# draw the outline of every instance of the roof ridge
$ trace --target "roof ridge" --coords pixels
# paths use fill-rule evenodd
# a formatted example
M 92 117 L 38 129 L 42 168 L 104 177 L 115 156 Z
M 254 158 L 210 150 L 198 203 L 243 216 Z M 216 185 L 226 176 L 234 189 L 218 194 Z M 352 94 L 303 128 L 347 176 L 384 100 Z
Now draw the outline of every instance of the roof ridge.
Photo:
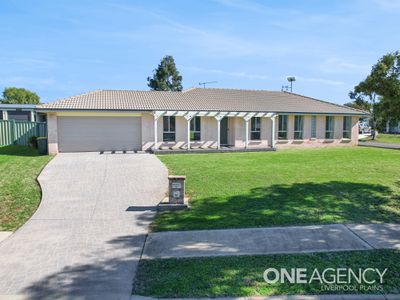
M 102 89 L 97 91 L 109 91 L 126 92 L 144 92 L 148 93 L 159 92 L 171 93 L 172 92 L 177 93 L 181 93 L 184 91 L 165 91 L 147 90 L 129 89 Z
M 55 101 L 49 103 L 54 103 L 56 102 L 68 100 L 72 99 L 86 95 L 87 95 L 100 92 L 105 90 L 99 89 L 97 90 L 95 90 L 88 92 L 76 95 L 62 98 L 54 100 Z
M 189 92 L 189 91 L 197 89 L 197 87 L 190 87 L 192 88 L 187 88 L 187 89 L 180 91 L 183 93 Z
M 343 108 L 349 109 L 360 112 L 364 113 L 368 113 L 369 115 L 369 112 L 362 110 L 358 109 L 343 105 L 331 102 L 324 100 L 319 99 L 312 97 L 299 94 L 291 92 L 285 91 L 282 92 L 284 93 L 291 94 L 297 96 L 309 99 L 316 101 L 318 101 L 324 103 L 329 104 Z
M 195 87 L 188 89 L 185 91 L 196 90 L 218 90 L 239 91 L 243 91 L 260 92 L 268 92 L 281 93 L 281 91 L 268 90 L 264 89 L 248 89 L 230 88 L 208 88 Z

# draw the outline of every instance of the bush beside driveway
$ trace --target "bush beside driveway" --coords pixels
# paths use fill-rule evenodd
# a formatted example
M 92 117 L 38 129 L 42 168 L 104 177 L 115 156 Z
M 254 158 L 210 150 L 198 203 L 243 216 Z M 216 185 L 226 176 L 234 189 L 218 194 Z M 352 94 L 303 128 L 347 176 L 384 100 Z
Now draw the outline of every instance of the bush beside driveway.
M 28 220 L 35 211 L 40 203 L 41 191 L 38 183 L 36 179 L 43 168 L 52 157 L 39 155 L 36 150 L 23 146 L 5 146 L 0 148 L 0 231 L 14 231 Z

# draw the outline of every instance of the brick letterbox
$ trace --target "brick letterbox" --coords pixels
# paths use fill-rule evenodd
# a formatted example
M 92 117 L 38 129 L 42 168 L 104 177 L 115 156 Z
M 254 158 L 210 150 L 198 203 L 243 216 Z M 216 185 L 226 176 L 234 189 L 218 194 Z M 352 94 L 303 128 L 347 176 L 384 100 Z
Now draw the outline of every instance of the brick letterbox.
M 176 204 L 184 204 L 185 194 L 185 182 L 186 176 L 170 176 L 168 177 L 169 181 L 169 203 Z

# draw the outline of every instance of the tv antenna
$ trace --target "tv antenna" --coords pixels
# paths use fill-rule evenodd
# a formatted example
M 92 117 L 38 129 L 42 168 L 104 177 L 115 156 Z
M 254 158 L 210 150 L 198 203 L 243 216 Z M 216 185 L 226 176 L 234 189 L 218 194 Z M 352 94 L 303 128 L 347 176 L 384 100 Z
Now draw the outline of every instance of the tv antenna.
M 286 85 L 288 86 L 282 86 L 282 91 L 284 88 L 287 92 L 288 91 L 290 87 L 290 91 L 292 94 L 293 88 L 293 82 L 296 81 L 296 77 L 292 76 L 288 76 L 290 77 L 287 77 L 288 82 L 290 82 L 290 86 Z
M 208 84 L 213 84 L 218 82 L 216 81 L 211 81 L 207 82 L 199 82 L 200 87 L 202 84 L 203 88 L 206 88 L 207 83 Z

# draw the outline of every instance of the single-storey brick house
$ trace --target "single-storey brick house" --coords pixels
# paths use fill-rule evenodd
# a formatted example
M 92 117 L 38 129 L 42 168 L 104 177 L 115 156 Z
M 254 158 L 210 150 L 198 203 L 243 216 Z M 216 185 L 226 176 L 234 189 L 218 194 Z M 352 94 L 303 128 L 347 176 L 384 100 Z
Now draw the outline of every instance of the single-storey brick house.
M 226 146 L 245 149 L 297 146 L 305 146 L 356 145 L 358 141 L 358 121 L 366 112 L 292 93 L 258 90 L 192 88 L 179 92 L 119 90 L 99 90 L 38 106 L 38 112 L 47 113 L 49 153 L 82 151 L 143 150 L 213 148 L 217 149 Z

